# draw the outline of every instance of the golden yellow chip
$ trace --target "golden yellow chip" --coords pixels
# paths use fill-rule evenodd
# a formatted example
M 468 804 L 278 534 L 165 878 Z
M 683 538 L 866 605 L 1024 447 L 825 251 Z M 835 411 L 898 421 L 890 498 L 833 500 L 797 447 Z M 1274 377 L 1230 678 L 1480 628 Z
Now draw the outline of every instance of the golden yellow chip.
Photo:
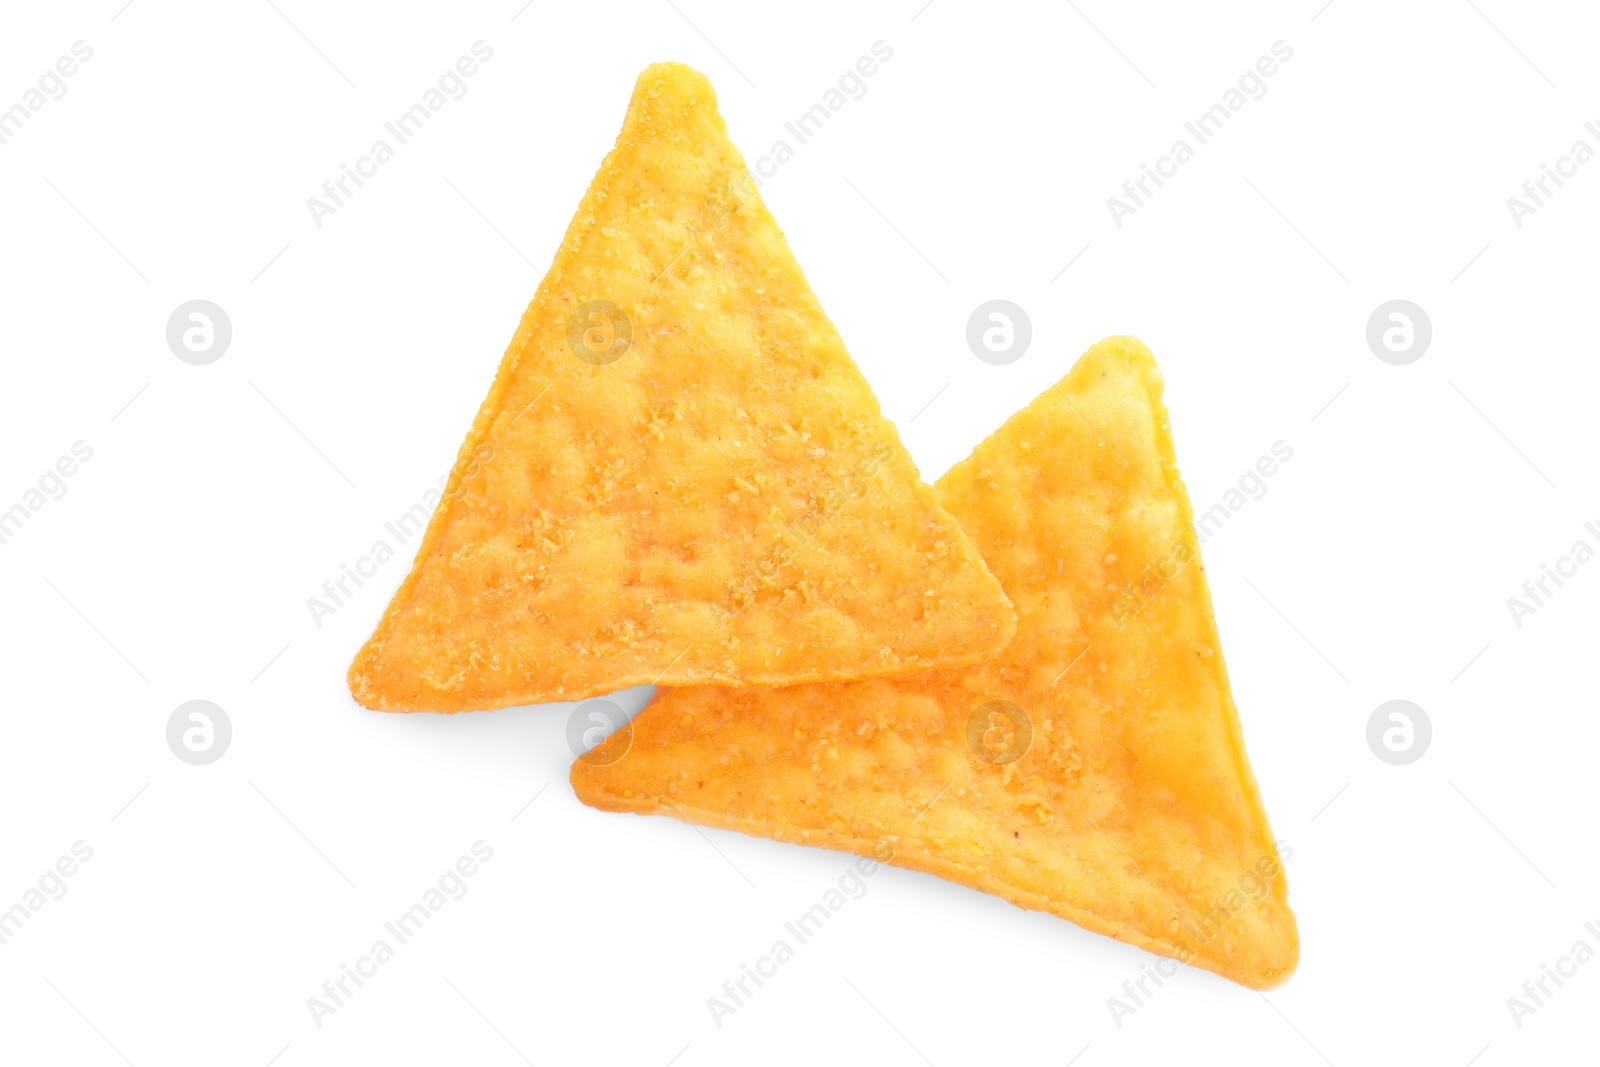
M 1143 344 L 1114 337 L 1092 347 L 1070 374 L 1010 420 L 939 481 L 935 491 L 975 540 L 1017 608 L 1019 629 L 1003 655 L 982 665 L 890 679 L 731 691 L 698 687 L 664 691 L 619 735 L 574 765 L 571 776 L 580 800 L 606 810 L 672 815 L 706 825 L 868 855 L 959 882 L 1260 988 L 1285 980 L 1298 960 L 1298 939 L 1281 864 L 1242 745 L 1187 497 L 1175 464 L 1159 371 Z
M 766 685 L 885 675 L 984 659 L 1006 647 L 1016 616 L 974 546 L 924 483 L 809 287 L 727 134 L 708 81 L 687 67 L 663 63 L 641 74 L 617 143 L 599 170 L 513 339 L 432 518 L 412 571 L 350 669 L 349 686 L 358 702 L 376 709 L 454 711 L 588 697 L 640 683 Z

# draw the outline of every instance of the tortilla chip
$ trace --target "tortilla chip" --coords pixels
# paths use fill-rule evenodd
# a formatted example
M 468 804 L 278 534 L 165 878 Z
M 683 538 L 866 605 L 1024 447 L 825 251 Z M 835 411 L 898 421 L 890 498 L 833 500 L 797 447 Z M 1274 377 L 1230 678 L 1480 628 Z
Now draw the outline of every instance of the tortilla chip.
M 1066 378 L 1021 411 L 940 480 L 935 492 L 974 538 L 1018 610 L 1019 630 L 1004 654 L 982 665 L 885 680 L 727 691 L 699 687 L 661 692 L 632 722 L 631 738 L 614 736 L 571 769 L 579 799 L 605 810 L 672 815 L 696 823 L 871 856 L 950 879 L 1261 989 L 1285 980 L 1298 960 L 1298 938 L 1278 853 L 1244 751 L 1187 498 L 1175 464 L 1159 371 L 1142 343 L 1113 337 L 1092 347 Z
M 348 675 L 355 699 L 375 709 L 453 711 L 582 698 L 642 683 L 767 685 L 884 675 L 985 659 L 1003 649 L 1016 628 L 1009 603 L 960 525 L 937 504 L 813 294 L 726 133 L 707 79 L 682 65 L 660 64 L 641 74 L 619 138 L 590 187 L 500 366 L 407 578 Z

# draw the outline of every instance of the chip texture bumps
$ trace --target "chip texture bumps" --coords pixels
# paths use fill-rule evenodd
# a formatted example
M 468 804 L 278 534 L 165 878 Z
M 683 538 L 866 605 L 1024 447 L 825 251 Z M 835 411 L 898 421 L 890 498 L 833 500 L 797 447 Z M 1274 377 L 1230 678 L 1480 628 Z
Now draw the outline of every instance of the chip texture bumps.
M 1188 499 L 1176 468 L 1158 368 L 1143 344 L 1113 337 L 1092 347 L 1065 378 L 1012 418 L 937 483 L 936 492 L 975 540 L 1017 608 L 1019 629 L 1004 654 L 984 664 L 901 677 L 770 689 L 661 691 L 626 731 L 575 764 L 570 775 L 581 800 L 607 810 L 663 814 L 776 839 L 850 851 L 935 874 L 1263 989 L 1286 979 L 1298 960 L 1298 939 L 1279 856 L 1248 765 L 1218 641 Z
M 621 133 L 590 187 L 516 332 L 432 518 L 411 571 L 349 673 L 357 701 L 377 709 L 454 711 L 588 697 L 637 684 L 779 684 L 885 675 L 986 658 L 1004 647 L 1016 625 L 1009 603 L 960 525 L 937 504 L 813 294 L 726 133 L 707 79 L 682 65 L 660 64 L 640 75 Z

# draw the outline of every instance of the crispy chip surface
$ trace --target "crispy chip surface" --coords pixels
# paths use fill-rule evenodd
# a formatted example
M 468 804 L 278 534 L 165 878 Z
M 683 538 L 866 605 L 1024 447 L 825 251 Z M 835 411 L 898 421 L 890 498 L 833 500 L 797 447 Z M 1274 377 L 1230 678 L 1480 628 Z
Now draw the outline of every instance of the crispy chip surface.
M 886 675 L 984 659 L 1006 647 L 1016 616 L 971 541 L 926 486 L 807 283 L 726 132 L 707 79 L 684 66 L 662 63 L 641 74 L 616 146 L 603 162 L 514 338 L 459 457 L 409 575 L 348 674 L 352 693 L 363 706 L 387 710 L 453 711 L 587 697 L 637 684 L 773 685 Z
M 772 689 L 664 689 L 633 721 L 631 736 L 615 736 L 572 767 L 571 780 L 583 802 L 608 810 L 670 815 L 761 836 L 871 855 L 980 889 L 1259 988 L 1285 980 L 1298 960 L 1298 939 L 1279 856 L 1248 765 L 1220 649 L 1187 495 L 1176 469 L 1159 371 L 1143 344 L 1113 337 L 1089 349 L 1067 377 L 1013 417 L 937 483 L 936 492 L 972 535 L 1017 608 L 1019 629 L 1003 655 L 981 665 L 903 677 Z

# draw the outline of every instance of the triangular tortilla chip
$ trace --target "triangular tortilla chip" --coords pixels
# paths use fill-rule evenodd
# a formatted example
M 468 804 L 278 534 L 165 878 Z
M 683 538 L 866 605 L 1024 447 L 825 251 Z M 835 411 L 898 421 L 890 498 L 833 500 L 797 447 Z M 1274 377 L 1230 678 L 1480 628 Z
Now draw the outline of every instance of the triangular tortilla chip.
M 660 692 L 631 727 L 573 765 L 571 777 L 580 800 L 607 810 L 662 814 L 761 836 L 849 851 L 939 875 L 1260 988 L 1286 979 L 1298 959 L 1298 939 L 1280 861 L 1243 748 L 1185 490 L 1175 464 L 1159 371 L 1143 344 L 1113 337 L 1092 347 L 1067 377 L 1015 416 L 937 483 L 936 493 L 971 534 L 1018 609 L 1019 631 L 1002 656 L 979 666 L 884 680 L 728 691 L 698 687 Z
M 1009 602 L 958 523 L 938 505 L 816 300 L 726 132 L 707 79 L 684 66 L 662 63 L 641 74 L 616 146 L 603 162 L 502 362 L 425 535 L 413 569 L 349 672 L 357 701 L 374 709 L 453 711 L 587 697 L 642 683 L 768 685 L 885 675 L 984 659 L 1003 649 L 1016 628 Z

